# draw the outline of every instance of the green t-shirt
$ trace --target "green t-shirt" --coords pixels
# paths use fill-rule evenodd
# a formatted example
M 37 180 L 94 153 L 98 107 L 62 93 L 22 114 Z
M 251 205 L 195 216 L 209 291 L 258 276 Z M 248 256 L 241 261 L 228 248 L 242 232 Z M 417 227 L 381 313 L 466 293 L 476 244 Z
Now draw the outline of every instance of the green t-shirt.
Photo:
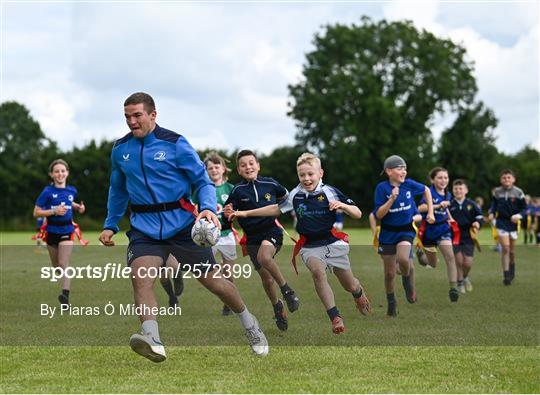
M 232 231 L 229 223 L 224 223 L 222 217 L 223 209 L 224 205 L 228 198 L 231 191 L 233 190 L 234 186 L 232 183 L 225 182 L 221 185 L 216 187 L 217 208 L 216 213 L 220 221 L 222 227 L 221 236 L 228 236 Z M 193 200 L 195 204 L 199 204 L 198 200 L 193 195 Z
M 224 182 L 221 186 L 216 186 L 217 208 L 217 215 L 220 221 L 222 228 L 221 236 L 225 236 L 230 235 L 231 231 L 229 223 L 224 224 L 222 217 L 223 207 L 229 196 L 234 187 L 234 185 L 228 182 Z

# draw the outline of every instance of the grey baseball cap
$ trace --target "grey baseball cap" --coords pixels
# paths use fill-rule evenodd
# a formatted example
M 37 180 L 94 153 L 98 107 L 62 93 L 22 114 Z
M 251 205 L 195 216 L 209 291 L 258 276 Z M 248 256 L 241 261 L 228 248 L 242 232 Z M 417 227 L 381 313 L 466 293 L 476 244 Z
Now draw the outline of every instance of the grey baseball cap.
M 397 155 L 392 155 L 385 159 L 383 167 L 383 169 L 380 174 L 384 174 L 385 170 L 387 168 L 391 169 L 399 167 L 404 166 L 406 167 L 406 163 L 403 158 Z

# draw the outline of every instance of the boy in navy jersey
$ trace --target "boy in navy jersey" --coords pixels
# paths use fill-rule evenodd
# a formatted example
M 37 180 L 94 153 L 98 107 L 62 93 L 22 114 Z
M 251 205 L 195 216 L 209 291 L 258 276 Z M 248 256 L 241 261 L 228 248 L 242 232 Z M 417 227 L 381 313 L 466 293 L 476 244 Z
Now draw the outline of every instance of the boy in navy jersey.
M 471 236 L 479 230 L 483 220 L 483 216 L 481 210 L 473 200 L 467 198 L 468 188 L 464 180 L 460 179 L 456 179 L 453 183 L 453 190 L 454 198 L 451 202 L 449 207 L 450 213 L 459 226 L 460 232 L 460 241 L 459 245 L 454 245 L 453 248 L 456 262 L 458 277 L 458 291 L 463 294 L 466 292 L 470 292 L 474 289 L 468 276 L 473 263 L 474 247 L 474 242 Z
M 265 216 L 273 217 L 292 210 L 296 212 L 298 220 L 296 228 L 301 237 L 295 248 L 295 255 L 299 252 L 304 263 L 311 272 L 316 290 L 332 323 L 332 331 L 336 334 L 343 332 L 345 328 L 341 315 L 335 304 L 334 295 L 326 277 L 326 270 L 332 270 L 345 290 L 351 293 L 358 309 L 362 314 L 367 315 L 371 309 L 370 303 L 359 281 L 352 273 L 348 256 L 349 252 L 348 239 L 347 235 L 334 229 L 333 225 L 336 221 L 336 210 L 340 210 L 354 218 L 361 218 L 361 212 L 351 199 L 346 198 L 338 189 L 322 183 L 323 172 L 319 158 L 306 152 L 297 159 L 297 168 L 300 184 L 292 190 L 290 194 L 278 204 L 272 204 L 258 209 L 232 212 L 231 218 L 235 217 L 243 220 Z
M 526 207 L 523 191 L 514 185 L 515 181 L 514 173 L 510 169 L 506 169 L 501 172 L 500 179 L 501 185 L 493 190 L 493 197 L 489 213 L 489 217 L 490 221 L 495 219 L 499 242 L 502 248 L 502 252 L 501 257 L 503 273 L 503 285 L 511 285 L 515 275 L 515 243 L 518 237 L 517 230 L 518 223 L 522 218 L 522 212 Z
M 85 212 L 84 202 L 76 203 L 77 191 L 75 187 L 67 184 L 67 179 L 69 175 L 69 168 L 68 163 L 61 159 L 57 159 L 52 162 L 49 167 L 49 175 L 53 181 L 51 185 L 45 187 L 37 199 L 33 214 L 35 218 L 47 218 L 46 232 L 43 239 L 47 244 L 52 266 L 59 267 L 64 270 L 69 266 L 69 262 L 72 251 L 74 230 L 73 219 L 73 210 L 77 210 L 81 214 Z M 58 298 L 61 305 L 69 305 L 70 282 L 70 278 L 64 275 L 62 279 L 62 292 Z
M 432 196 L 432 202 L 435 218 L 435 223 L 423 223 L 419 231 L 419 236 L 424 246 L 425 256 L 419 250 L 419 262 L 424 266 L 428 265 L 435 268 L 438 262 L 437 253 L 437 246 L 443 256 L 447 267 L 447 275 L 450 287 L 449 294 L 449 298 L 451 302 L 457 302 L 459 298 L 459 293 L 457 289 L 457 272 L 453 248 L 454 240 L 460 236 L 455 233 L 459 230 L 454 230 L 450 224 L 453 220 L 449 213 L 448 209 L 452 196 L 446 189 L 449 182 L 449 178 L 448 171 L 441 167 L 436 167 L 430 171 L 429 177 L 431 181 L 430 191 Z M 424 197 L 420 202 L 419 207 L 419 211 L 425 215 L 427 211 L 427 201 Z
M 414 291 L 410 279 L 409 256 L 416 233 L 413 224 L 413 218 L 416 212 L 414 197 L 423 194 L 427 201 L 431 203 L 431 193 L 426 186 L 411 179 L 406 179 L 407 170 L 405 161 L 397 155 L 392 155 L 385 160 L 382 174 L 386 173 L 388 180 L 378 184 L 375 191 L 375 207 L 374 211 L 377 219 L 381 220 L 381 230 L 379 236 L 379 243 L 378 252 L 382 256 L 384 264 L 385 286 L 388 306 L 387 315 L 392 317 L 397 315 L 397 304 L 394 292 L 394 283 L 396 272 L 396 260 L 399 265 L 402 277 L 402 281 L 409 299 Z M 428 202 L 428 211 L 427 218 L 428 222 L 434 222 L 432 205 Z
M 281 248 L 283 239 L 283 231 L 276 223 L 275 218 L 259 217 L 239 218 L 239 223 L 244 232 L 244 237 L 241 242 L 245 247 L 254 266 L 261 278 L 263 287 L 273 307 L 276 324 L 279 329 L 285 332 L 288 328 L 287 315 L 282 301 L 278 298 L 275 287 L 275 282 L 279 287 L 290 312 L 296 311 L 299 306 L 299 300 L 294 291 L 287 283 L 274 258 Z M 244 180 L 234 187 L 224 205 L 224 214 L 227 219 L 234 210 L 249 210 L 276 204 L 286 199 L 288 194 L 287 190 L 272 178 L 259 176 L 260 165 L 254 152 L 247 150 L 242 150 L 237 155 L 237 169 L 239 174 Z

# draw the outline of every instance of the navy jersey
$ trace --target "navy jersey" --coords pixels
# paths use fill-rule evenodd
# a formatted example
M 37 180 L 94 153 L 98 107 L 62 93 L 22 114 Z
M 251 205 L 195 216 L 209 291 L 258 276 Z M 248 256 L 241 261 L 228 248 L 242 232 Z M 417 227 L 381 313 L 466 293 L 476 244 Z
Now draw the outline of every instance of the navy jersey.
M 288 196 L 288 190 L 272 178 L 258 176 L 254 181 L 243 181 L 235 185 L 224 205 L 231 204 L 235 210 L 245 211 L 280 203 L 284 199 Z M 258 234 L 264 233 L 275 228 L 279 229 L 275 223 L 275 217 L 250 217 L 248 218 L 239 218 L 238 221 L 243 230 L 248 236 Z
M 314 191 L 308 192 L 299 185 L 292 190 L 287 199 L 279 205 L 281 212 L 285 213 L 292 210 L 296 213 L 297 219 L 296 229 L 299 234 L 305 236 L 307 240 L 304 247 L 311 247 L 322 246 L 334 243 L 338 239 L 330 233 L 336 220 L 336 210 L 331 211 L 328 204 L 333 201 L 340 201 L 349 205 L 355 205 L 355 203 L 336 188 L 320 182 Z
M 483 216 L 481 210 L 473 200 L 467 198 L 460 202 L 459 202 L 454 198 L 451 202 L 449 209 L 452 216 L 459 226 L 461 236 L 461 240 L 470 240 L 470 229 L 473 222 L 477 222 L 481 225 L 483 221 Z
M 413 217 L 416 213 L 417 209 L 416 205 L 414 201 L 414 197 L 423 194 L 425 190 L 425 185 L 417 182 L 411 179 L 406 179 L 399 187 L 399 194 L 386 215 L 381 220 L 381 226 L 388 225 L 394 227 L 399 227 L 408 225 L 412 223 Z M 375 191 L 375 205 L 374 212 L 376 213 L 380 207 L 386 203 L 392 194 L 393 187 L 388 180 L 378 184 Z
M 499 186 L 493 190 L 492 202 L 490 207 L 489 212 L 495 215 L 497 228 L 508 231 L 514 231 L 517 229 L 517 225 L 511 222 L 511 218 L 513 215 L 521 213 L 526 207 L 525 197 L 523 192 L 520 188 L 513 186 L 508 189 Z
M 45 187 L 34 204 L 44 210 L 54 209 L 62 205 L 68 209 L 64 215 L 55 215 L 47 217 L 47 232 L 58 234 L 65 234 L 74 232 L 74 227 L 72 223 L 73 216 L 72 203 L 77 198 L 77 191 L 75 187 L 68 185 L 64 188 L 59 188 L 53 185 L 50 185 Z
M 200 203 L 200 211 L 207 209 L 216 213 L 216 191 L 206 172 L 206 168 L 193 148 L 183 136 L 156 125 L 154 131 L 142 138 L 135 138 L 131 132 L 115 142 L 111 155 L 112 169 L 107 207 L 108 214 L 103 227 L 118 232 L 118 223 L 124 214 L 129 203 L 140 205 L 150 205 L 177 201 L 182 198 L 190 199 L 192 190 Z M 132 227 L 152 238 L 158 240 L 168 239 L 192 224 L 194 220 L 192 213 L 180 208 L 159 212 L 131 213 L 130 220 Z
M 449 217 L 448 212 L 448 208 L 442 208 L 434 208 L 434 212 L 435 222 L 432 224 L 427 223 L 424 235 L 425 238 L 429 240 L 438 240 L 441 236 L 446 235 L 450 232 L 450 226 L 448 223 Z M 432 201 L 433 205 L 437 205 L 444 201 L 450 202 L 452 199 L 451 193 L 447 191 L 444 195 L 439 194 L 434 186 L 431 184 L 430 189 L 432 196 Z M 419 204 L 427 203 L 423 197 Z M 427 216 L 427 212 L 423 213 L 424 220 Z

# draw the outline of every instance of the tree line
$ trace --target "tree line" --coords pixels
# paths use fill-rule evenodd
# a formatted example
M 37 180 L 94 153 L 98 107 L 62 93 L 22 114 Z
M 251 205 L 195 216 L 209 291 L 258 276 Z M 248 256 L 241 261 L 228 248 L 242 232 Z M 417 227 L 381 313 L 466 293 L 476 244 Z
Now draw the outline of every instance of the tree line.
M 517 185 L 533 196 L 540 196 L 540 153 L 529 145 L 511 156 L 496 149 L 494 132 L 498 122 L 495 113 L 478 100 L 473 61 L 468 60 L 465 48 L 447 39 L 438 38 L 426 30 L 419 31 L 408 21 L 398 22 L 374 21 L 364 16 L 359 24 L 345 25 L 339 24 L 323 26 L 314 36 L 312 51 L 307 54 L 300 81 L 289 86 L 288 115 L 294 119 L 297 129 L 295 145 L 276 148 L 271 153 L 259 155 L 262 175 L 272 176 L 289 189 L 297 184 L 295 165 L 298 155 L 307 151 L 318 154 L 322 159 L 326 182 L 337 187 L 353 199 L 366 214 L 373 206 L 373 190 L 384 177 L 379 175 L 384 158 L 392 154 L 399 154 L 407 160 L 409 177 L 426 183 L 429 170 L 436 165 L 448 168 L 451 179 L 464 178 L 468 183 L 471 197 L 480 196 L 489 201 L 491 189 L 499 183 L 499 172 L 504 168 L 512 168 L 517 176 Z M 2 229 L 27 229 L 33 226 L 32 211 L 35 200 L 48 181 L 47 166 L 54 159 L 60 157 L 68 161 L 71 167 L 69 182 L 76 186 L 87 207 L 87 213 L 78 221 L 87 228 L 100 228 L 106 213 L 112 141 L 91 141 L 83 147 L 62 151 L 54 140 L 48 138 L 23 104 L 15 102 L 5 102 L 0 105 L 0 178 L 2 185 L 0 220 Z M 452 114 L 455 120 L 443 133 L 438 141 L 434 140 L 432 130 L 436 117 L 442 114 Z M 218 150 L 235 169 L 235 151 Z M 230 176 L 231 183 L 239 182 L 238 176 L 234 170 Z M 211 149 L 199 151 L 202 159 Z

